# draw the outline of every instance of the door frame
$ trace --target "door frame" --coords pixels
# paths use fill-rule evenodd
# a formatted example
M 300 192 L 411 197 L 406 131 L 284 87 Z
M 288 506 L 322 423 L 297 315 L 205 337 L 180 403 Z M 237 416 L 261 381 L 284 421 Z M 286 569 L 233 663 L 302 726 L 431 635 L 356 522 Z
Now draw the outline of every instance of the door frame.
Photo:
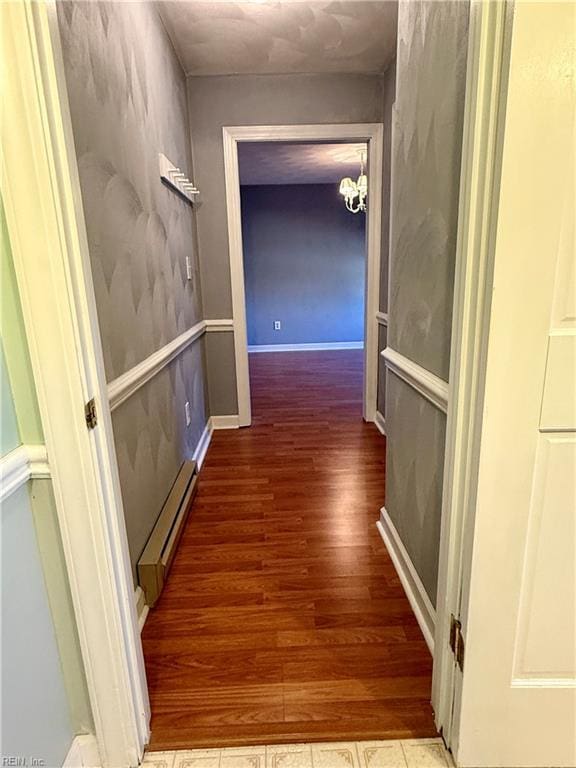
M 2 195 L 46 447 L 66 565 L 101 765 L 105 768 L 131 768 L 139 764 L 150 733 L 150 710 L 110 411 L 73 136 L 68 105 L 60 39 L 54 2 L 22 1 L 0 5 L 2 42 L 10 65 L 3 70 L 3 97 L 10 106 L 2 112 Z M 98 425 L 88 430 L 84 405 L 94 398 Z
M 23 1 L 0 6 L 3 37 L 12 58 L 3 83 L 11 102 L 2 122 L 2 182 L 7 221 L 45 436 L 75 613 L 102 766 L 136 767 L 149 737 L 149 707 L 108 398 L 56 14 L 54 2 Z M 470 522 L 464 514 L 472 499 L 479 432 L 477 419 L 482 398 L 485 339 L 490 317 L 491 262 L 499 170 L 499 140 L 507 73 L 506 41 L 510 23 L 512 0 L 502 4 L 472 0 L 460 203 L 446 460 L 441 545 L 433 693 L 438 724 L 450 744 L 457 740 L 457 724 L 451 724 L 457 672 L 446 642 L 450 613 L 457 615 L 461 587 L 470 561 Z M 230 231 L 232 283 L 242 290 L 233 290 L 237 371 L 244 377 L 241 422 L 250 423 L 245 312 L 241 256 L 239 187 L 236 143 L 241 140 L 374 139 L 372 160 L 382 161 L 382 125 L 358 125 L 224 128 L 225 160 L 236 176 L 227 175 L 227 204 L 238 224 Z M 371 286 L 379 285 L 380 216 L 369 217 L 372 239 L 377 232 L 378 255 L 371 265 Z M 87 431 L 83 405 L 94 396 L 100 420 L 95 430 Z M 373 209 L 380 211 L 381 184 L 368 189 Z M 377 336 L 377 301 L 367 331 Z M 378 178 L 373 166 L 369 179 L 373 186 Z M 377 366 L 377 350 L 369 364 Z
M 368 422 L 375 422 L 377 407 L 378 358 L 378 327 L 381 242 L 383 129 L 382 123 L 338 124 L 223 127 L 223 136 L 230 271 L 239 426 L 250 426 L 251 412 L 242 231 L 238 144 L 244 142 L 365 141 L 368 145 L 368 203 L 366 233 L 364 352 L 363 417 Z
M 459 724 L 459 704 L 463 673 L 456 662 L 449 642 L 452 616 L 461 619 L 461 598 L 470 577 L 474 521 L 472 517 L 476 492 L 480 444 L 487 344 L 490 321 L 496 226 L 497 222 L 514 0 L 492 3 L 481 0 L 471 0 L 470 11 L 465 101 L 456 252 L 449 383 L 436 615 L 432 699 L 436 724 L 447 745 L 456 753 L 458 748 Z

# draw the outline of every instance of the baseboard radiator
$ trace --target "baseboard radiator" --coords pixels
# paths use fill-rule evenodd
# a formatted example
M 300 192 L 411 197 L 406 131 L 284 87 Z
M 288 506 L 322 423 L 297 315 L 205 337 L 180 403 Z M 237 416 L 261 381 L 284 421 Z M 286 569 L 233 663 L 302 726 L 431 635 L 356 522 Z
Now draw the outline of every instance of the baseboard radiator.
M 185 461 L 181 468 L 138 563 L 138 579 L 145 596 L 146 604 L 150 607 L 154 606 L 162 591 L 190 510 L 191 504 L 197 490 L 198 474 L 196 461 Z

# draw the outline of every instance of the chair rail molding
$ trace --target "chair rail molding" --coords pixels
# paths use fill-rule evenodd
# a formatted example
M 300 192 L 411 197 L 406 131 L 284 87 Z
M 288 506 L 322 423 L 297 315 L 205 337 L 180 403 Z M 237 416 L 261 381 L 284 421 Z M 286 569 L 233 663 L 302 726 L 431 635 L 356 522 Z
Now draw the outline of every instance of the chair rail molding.
M 47 451 L 45 445 L 29 445 L 23 444 L 11 451 L 0 459 L 0 502 L 3 502 L 30 479 L 43 479 L 50 478 L 50 467 L 48 461 Z
M 111 411 L 115 409 L 132 395 L 186 349 L 191 344 L 203 335 L 206 329 L 205 321 L 200 321 L 183 333 L 107 385 Z
M 382 326 L 388 326 L 388 313 L 383 312 L 379 310 L 376 314 L 377 323 Z
M 234 320 L 230 318 L 230 319 L 205 319 L 206 332 L 229 332 L 234 331 Z
M 449 387 L 447 382 L 391 348 L 387 346 L 381 353 L 387 368 L 418 392 L 446 415 L 448 408 L 448 397 Z
M 215 320 L 202 320 L 164 346 L 111 382 L 107 386 L 111 411 L 115 409 L 124 402 L 165 367 L 195 341 L 202 337 L 205 332 L 213 332 L 234 331 L 233 319 L 217 319 Z

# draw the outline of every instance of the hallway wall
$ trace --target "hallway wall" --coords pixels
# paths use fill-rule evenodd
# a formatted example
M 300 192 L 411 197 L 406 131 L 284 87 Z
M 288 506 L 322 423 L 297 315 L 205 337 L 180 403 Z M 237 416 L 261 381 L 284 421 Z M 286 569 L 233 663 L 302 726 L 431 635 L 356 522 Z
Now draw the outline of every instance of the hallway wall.
M 161 152 L 192 176 L 185 76 L 153 3 L 63 2 L 57 4 L 67 84 L 107 380 L 113 381 L 201 320 L 202 312 L 194 214 L 189 204 L 160 182 L 157 153 Z M 184 458 L 191 456 L 207 421 L 203 342 L 196 341 L 113 412 L 112 416 L 132 565 L 136 563 Z M 190 401 L 192 424 L 186 428 L 184 402 Z M 193 276 L 190 282 L 186 277 L 186 255 L 192 258 Z
M 448 380 L 460 168 L 465 88 L 469 4 L 465 2 L 402 2 L 399 6 L 396 97 L 392 139 L 392 200 L 390 230 L 390 289 L 388 346 L 443 380 Z M 396 375 L 388 371 L 386 383 L 387 472 L 386 509 L 401 538 L 433 603 L 436 599 L 446 415 Z
M 242 186 L 241 191 L 244 264 L 249 345 L 261 345 L 364 341 L 365 214 L 351 214 L 345 207 L 337 183 L 329 184 L 307 184 Z M 274 330 L 273 323 L 277 318 L 283 323 L 280 331 Z
M 201 262 L 200 267 L 205 314 L 207 318 L 231 318 L 231 292 L 228 253 L 222 126 L 242 125 L 310 124 L 380 122 L 383 114 L 383 78 L 378 75 L 286 75 L 189 77 L 187 81 L 190 123 L 195 173 L 194 179 L 203 194 L 197 217 Z M 237 414 L 235 366 L 231 333 L 208 334 L 206 342 L 209 357 L 219 363 L 217 367 L 210 366 L 209 375 L 212 414 Z M 214 404 L 212 394 L 215 387 L 219 388 L 218 403 Z

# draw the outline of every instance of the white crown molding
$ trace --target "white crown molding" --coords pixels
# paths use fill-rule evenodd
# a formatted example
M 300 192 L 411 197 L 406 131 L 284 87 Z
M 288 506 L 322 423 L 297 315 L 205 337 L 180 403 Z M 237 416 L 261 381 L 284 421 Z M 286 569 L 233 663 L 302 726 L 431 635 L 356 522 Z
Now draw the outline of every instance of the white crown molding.
M 44 479 L 50 477 L 50 469 L 45 445 L 22 445 L 0 458 L 0 502 L 2 502 L 30 479 Z
M 234 319 L 205 319 L 206 332 L 229 332 L 234 330 Z
M 291 344 L 263 345 L 254 345 L 248 346 L 248 352 L 253 353 L 279 352 L 302 351 L 340 350 L 360 349 L 364 349 L 364 342 L 360 341 L 358 342 L 325 342 L 313 343 Z
M 200 321 L 189 329 L 141 362 L 108 384 L 107 388 L 111 411 L 115 409 L 158 373 L 176 357 L 180 354 L 192 343 L 203 335 L 206 329 L 205 321 Z
M 447 414 L 449 386 L 445 381 L 391 348 L 387 347 L 380 353 L 385 360 L 386 368 L 402 379 L 444 413 Z
M 385 418 L 381 412 L 377 410 L 375 416 L 374 422 L 376 426 L 382 435 L 386 436 L 385 422 Z
M 381 508 L 380 519 L 376 524 L 380 534 L 397 571 L 399 577 L 430 651 L 434 656 L 434 637 L 436 618 L 436 611 L 429 598 L 413 563 L 394 525 L 385 508 Z
M 388 324 L 388 314 L 384 312 L 378 311 L 376 314 L 376 318 L 379 325 L 386 326 L 387 328 Z

